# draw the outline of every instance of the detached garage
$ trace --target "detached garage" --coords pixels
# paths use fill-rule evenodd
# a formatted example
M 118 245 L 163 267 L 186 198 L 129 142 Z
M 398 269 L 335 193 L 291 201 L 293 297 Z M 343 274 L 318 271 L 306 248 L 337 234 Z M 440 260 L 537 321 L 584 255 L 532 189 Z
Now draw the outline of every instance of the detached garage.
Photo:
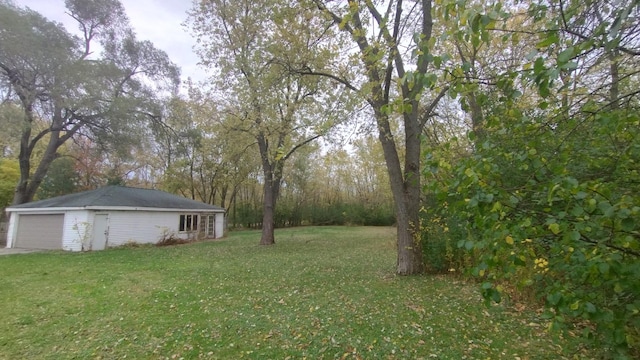
M 48 249 L 59 249 L 72 251 L 95 250 L 132 243 L 156 243 L 166 238 L 192 239 L 219 238 L 224 235 L 224 209 L 157 190 L 115 186 L 108 186 L 95 190 L 67 195 L 10 207 L 6 210 L 9 216 L 7 248 Z

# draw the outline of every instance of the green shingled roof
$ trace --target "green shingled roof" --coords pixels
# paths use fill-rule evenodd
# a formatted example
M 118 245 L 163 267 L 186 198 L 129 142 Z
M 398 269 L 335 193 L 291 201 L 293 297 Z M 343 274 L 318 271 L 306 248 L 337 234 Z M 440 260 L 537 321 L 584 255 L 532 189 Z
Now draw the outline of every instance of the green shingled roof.
M 66 195 L 38 201 L 9 207 L 18 209 L 35 208 L 59 208 L 114 207 L 130 207 L 174 209 L 210 210 L 225 211 L 220 207 L 207 204 L 158 190 L 137 188 L 118 186 L 106 186 L 99 189 Z

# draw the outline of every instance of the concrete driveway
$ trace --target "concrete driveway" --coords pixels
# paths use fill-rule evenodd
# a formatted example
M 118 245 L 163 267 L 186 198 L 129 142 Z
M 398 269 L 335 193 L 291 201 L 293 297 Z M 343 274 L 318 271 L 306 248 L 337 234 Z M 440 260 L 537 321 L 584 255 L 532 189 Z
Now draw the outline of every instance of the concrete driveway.
M 17 254 L 21 254 L 35 252 L 43 251 L 45 250 L 31 249 L 9 248 L 0 248 L 0 256 L 4 255 Z

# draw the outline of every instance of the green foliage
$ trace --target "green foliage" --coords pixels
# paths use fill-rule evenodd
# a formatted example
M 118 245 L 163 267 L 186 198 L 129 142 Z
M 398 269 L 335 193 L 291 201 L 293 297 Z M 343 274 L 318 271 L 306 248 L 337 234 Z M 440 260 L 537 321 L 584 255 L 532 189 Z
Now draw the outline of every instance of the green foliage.
M 108 186 L 124 186 L 126 185 L 126 181 L 124 177 L 120 174 L 118 172 L 116 169 L 110 169 L 107 175 L 106 184 Z
M 308 222 L 313 225 L 353 225 L 376 226 L 389 226 L 394 224 L 395 220 L 395 216 L 392 208 L 381 205 L 368 205 L 357 202 L 339 203 L 316 206 L 311 205 L 307 212 L 309 215 Z
M 570 318 L 591 321 L 595 326 L 593 335 L 587 326 L 584 334 L 610 346 L 611 351 L 637 351 L 639 326 L 640 252 L 640 194 L 637 164 L 640 159 L 640 118 L 637 113 L 625 112 L 600 113 L 596 116 L 587 115 L 579 122 L 570 120 L 553 128 L 532 120 L 516 111 L 511 118 L 501 115 L 501 123 L 495 122 L 489 129 L 492 135 L 476 153 L 458 166 L 454 177 L 439 193 L 440 199 L 451 205 L 443 210 L 447 214 L 469 219 L 466 225 L 468 235 L 460 238 L 458 246 L 472 251 L 479 256 L 472 273 L 484 280 L 483 291 L 488 299 L 499 301 L 503 282 L 510 282 L 519 287 L 533 287 L 544 300 L 556 325 L 568 324 Z
M 75 163 L 73 159 L 68 157 L 62 157 L 53 161 L 53 162 L 38 191 L 37 195 L 39 199 L 44 199 L 72 193 L 78 190 L 79 176 L 75 168 Z
M 447 214 L 446 212 L 428 205 L 428 209 L 424 207 L 421 212 L 421 236 L 422 245 L 427 271 L 431 273 L 458 273 L 463 271 L 472 264 L 470 256 L 462 248 L 458 246 L 458 239 L 466 238 L 465 221 L 454 214 Z M 448 217 L 442 217 L 445 213 Z
M 4 129 L 0 135 L 0 157 L 16 157 L 19 147 L 19 142 L 22 124 L 21 121 L 23 117 L 23 114 L 20 108 L 10 103 L 0 103 L 0 128 Z
M 230 221 L 234 227 L 239 227 L 243 228 L 252 229 L 261 227 L 262 221 L 262 211 L 259 204 L 242 203 L 238 206 L 234 207 L 234 211 L 229 215 L 231 216 Z
M 628 15 L 638 2 L 624 1 L 614 6 L 604 1 L 529 2 L 528 19 L 519 15 L 502 23 L 506 31 L 501 44 L 483 36 L 492 34 L 482 27 L 483 11 L 472 17 L 452 2 L 447 5 L 445 15 L 457 19 L 460 31 L 451 31 L 466 45 L 478 50 L 479 39 L 488 45 L 527 49 L 528 55 L 512 67 L 494 72 L 492 88 L 479 87 L 475 77 L 457 84 L 450 92 L 454 95 L 474 94 L 482 108 L 474 107 L 470 97 L 461 99 L 462 109 L 471 113 L 474 131 L 468 134 L 473 144 L 466 158 L 455 166 L 441 153 L 434 150 L 424 174 L 435 183 L 427 190 L 437 197 L 439 205 L 430 216 L 434 219 L 456 219 L 463 230 L 452 236 L 459 248 L 468 250 L 473 260 L 470 272 L 481 280 L 483 295 L 488 302 L 498 302 L 517 292 L 533 292 L 546 305 L 548 317 L 556 328 L 579 327 L 590 346 L 605 348 L 609 357 L 636 357 L 640 351 L 640 222 L 640 179 L 637 165 L 640 160 L 640 122 L 638 94 L 636 38 L 638 22 Z M 510 20 L 517 25 L 525 24 L 533 31 L 509 31 Z M 478 65 L 470 63 L 468 69 L 471 75 Z
M 295 203 L 287 201 L 281 201 L 276 209 L 275 224 L 277 228 L 312 225 L 317 226 L 340 225 L 379 226 L 392 226 L 395 222 L 395 216 L 392 208 L 379 205 L 366 205 L 358 202 L 325 204 L 303 203 Z M 230 222 L 244 228 L 260 228 L 262 224 L 262 208 L 257 204 L 242 203 L 235 211 L 230 213 Z
M 19 167 L 18 161 L 9 159 L 0 159 L 0 209 L 10 205 L 12 202 L 15 188 L 20 176 Z

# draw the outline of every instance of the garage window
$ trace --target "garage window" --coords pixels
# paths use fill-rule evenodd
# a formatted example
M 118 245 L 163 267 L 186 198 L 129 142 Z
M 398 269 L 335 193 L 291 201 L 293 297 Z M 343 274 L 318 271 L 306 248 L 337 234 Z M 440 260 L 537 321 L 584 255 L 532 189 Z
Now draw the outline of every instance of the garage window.
M 197 231 L 198 227 L 198 215 L 196 214 L 181 214 L 180 217 L 179 227 L 179 231 L 184 232 Z

